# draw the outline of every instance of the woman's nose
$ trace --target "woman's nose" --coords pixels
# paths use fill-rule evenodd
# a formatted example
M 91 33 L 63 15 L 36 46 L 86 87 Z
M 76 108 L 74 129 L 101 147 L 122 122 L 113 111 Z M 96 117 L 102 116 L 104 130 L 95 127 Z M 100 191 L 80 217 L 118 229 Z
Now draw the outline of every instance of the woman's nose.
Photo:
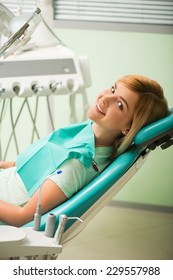
M 116 96 L 112 94 L 107 94 L 109 95 L 105 95 L 102 100 L 102 101 L 105 106 L 109 106 L 108 105 L 115 102 L 117 98 L 116 97 Z
M 107 97 L 105 96 L 103 96 L 100 100 L 100 104 L 104 106 L 105 107 L 107 107 L 109 103 L 109 101 Z

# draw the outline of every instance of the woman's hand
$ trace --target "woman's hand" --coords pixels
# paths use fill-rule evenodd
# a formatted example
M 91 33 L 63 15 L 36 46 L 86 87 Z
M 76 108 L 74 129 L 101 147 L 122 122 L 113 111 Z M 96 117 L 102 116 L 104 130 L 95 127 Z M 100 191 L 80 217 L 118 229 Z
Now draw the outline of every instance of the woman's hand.
M 0 169 L 4 169 L 8 168 L 13 167 L 15 166 L 15 162 L 12 162 L 0 161 Z

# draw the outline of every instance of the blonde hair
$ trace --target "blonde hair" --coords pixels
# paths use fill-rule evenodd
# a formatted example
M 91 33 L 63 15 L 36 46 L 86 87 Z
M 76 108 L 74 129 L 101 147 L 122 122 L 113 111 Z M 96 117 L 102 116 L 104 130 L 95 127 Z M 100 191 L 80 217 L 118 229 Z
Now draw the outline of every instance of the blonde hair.
M 122 153 L 132 144 L 135 134 L 144 126 L 151 123 L 164 117 L 168 114 L 168 105 L 166 100 L 164 96 L 164 93 L 162 88 L 156 81 L 152 80 L 147 77 L 138 75 L 129 75 L 123 77 L 119 79 L 116 83 L 122 83 L 129 89 L 139 94 L 139 99 L 136 105 L 134 110 L 133 117 L 130 130 L 124 137 L 120 138 L 118 142 L 115 143 L 116 151 L 115 157 L 116 156 Z

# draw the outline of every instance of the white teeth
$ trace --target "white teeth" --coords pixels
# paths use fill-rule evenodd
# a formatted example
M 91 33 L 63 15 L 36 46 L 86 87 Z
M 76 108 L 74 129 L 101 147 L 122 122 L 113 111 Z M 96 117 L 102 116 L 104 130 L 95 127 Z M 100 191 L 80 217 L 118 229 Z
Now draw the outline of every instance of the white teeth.
M 99 104 L 97 104 L 97 107 L 100 112 L 105 115 L 105 113 L 101 108 Z

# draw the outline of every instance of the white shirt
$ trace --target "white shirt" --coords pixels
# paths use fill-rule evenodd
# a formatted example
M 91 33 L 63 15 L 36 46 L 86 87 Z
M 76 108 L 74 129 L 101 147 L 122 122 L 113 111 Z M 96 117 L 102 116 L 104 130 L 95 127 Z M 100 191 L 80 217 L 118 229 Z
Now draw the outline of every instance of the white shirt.
M 98 171 L 97 171 L 91 166 L 90 168 L 86 168 L 78 159 L 71 159 L 67 160 L 56 171 L 48 177 L 50 179 L 57 184 L 67 197 L 69 198 L 74 194 L 77 192 L 86 185 L 101 172 L 103 171 L 110 162 L 110 157 L 112 153 L 112 147 L 99 147 L 95 149 L 95 153 L 94 162 L 95 162 L 98 169 Z

